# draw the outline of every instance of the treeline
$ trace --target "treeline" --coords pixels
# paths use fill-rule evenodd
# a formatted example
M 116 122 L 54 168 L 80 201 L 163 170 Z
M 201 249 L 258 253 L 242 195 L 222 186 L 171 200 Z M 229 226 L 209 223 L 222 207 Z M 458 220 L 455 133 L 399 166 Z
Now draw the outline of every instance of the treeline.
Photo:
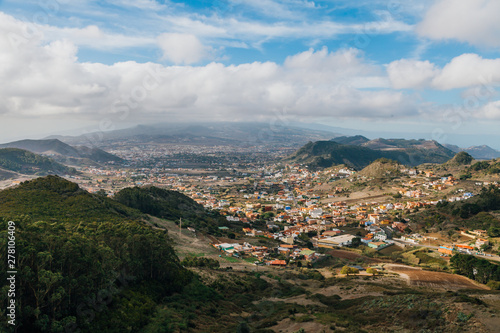
M 203 257 L 188 256 L 182 260 L 181 264 L 186 267 L 200 267 L 204 268 L 204 267 L 212 269 L 215 269 L 220 267 L 220 262 L 214 259 Z
M 500 265 L 494 264 L 485 259 L 475 257 L 471 255 L 459 254 L 455 254 L 450 260 L 451 265 L 455 269 L 455 273 L 463 275 L 480 283 L 486 284 L 490 281 L 500 281 Z

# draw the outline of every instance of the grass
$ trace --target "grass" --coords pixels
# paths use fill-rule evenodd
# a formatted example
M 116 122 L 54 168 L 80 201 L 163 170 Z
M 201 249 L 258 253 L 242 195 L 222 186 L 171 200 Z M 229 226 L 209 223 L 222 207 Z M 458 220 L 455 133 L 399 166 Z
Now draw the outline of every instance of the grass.
M 252 264 L 256 261 L 258 261 L 258 259 L 256 258 L 251 257 L 249 258 L 243 258 L 243 260 L 247 262 Z
M 240 261 L 239 259 L 231 257 L 224 257 L 226 260 L 232 263 L 236 263 Z

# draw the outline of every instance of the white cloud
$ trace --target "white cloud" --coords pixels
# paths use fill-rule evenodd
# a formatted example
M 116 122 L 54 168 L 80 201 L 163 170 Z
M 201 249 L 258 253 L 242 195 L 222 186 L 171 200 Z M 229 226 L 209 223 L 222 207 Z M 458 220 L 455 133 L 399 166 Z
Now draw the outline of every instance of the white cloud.
M 448 39 L 455 39 L 459 41 L 466 42 L 478 46 L 494 47 L 496 48 L 500 47 L 500 21 L 497 16 L 500 12 L 500 1 L 496 0 L 438 0 L 426 13 L 423 19 L 418 25 L 416 30 L 419 35 L 433 39 L 439 40 Z
M 476 54 L 464 54 L 452 59 L 433 80 L 433 87 L 444 90 L 479 85 L 493 85 L 500 84 L 500 59 L 485 59 Z
M 392 85 L 395 89 L 414 88 L 423 88 L 429 85 L 431 81 L 437 74 L 439 72 L 435 65 L 427 61 L 421 61 L 402 59 L 390 63 L 387 67 L 387 72 Z
M 494 101 L 489 103 L 480 108 L 480 110 L 474 115 L 478 118 L 496 120 L 500 120 L 500 101 Z
M 454 58 L 442 68 L 437 67 L 436 65 L 427 61 L 420 61 L 403 59 L 390 63 L 387 67 L 387 72 L 393 87 L 397 89 L 406 88 L 429 88 L 441 90 L 446 90 L 479 86 L 484 86 L 490 89 L 500 84 L 500 59 L 485 59 L 476 54 L 463 54 Z
M 163 58 L 172 62 L 175 64 L 190 64 L 199 62 L 209 54 L 211 49 L 203 45 L 199 39 L 194 35 L 190 34 L 168 33 L 164 33 L 158 37 L 158 43 L 163 52 Z
M 317 115 L 332 117 L 382 118 L 411 115 L 417 112 L 410 97 L 402 93 L 383 89 L 384 73 L 381 68 L 365 61 L 359 52 L 353 49 L 330 52 L 325 48 L 318 51 L 309 50 L 287 58 L 283 65 L 272 62 L 257 62 L 226 66 L 219 63 L 212 63 L 202 66 L 166 66 L 151 63 L 121 62 L 110 65 L 77 61 L 77 45 L 64 39 L 46 44 L 43 37 L 30 39 L 17 48 L 10 47 L 5 32 L 16 31 L 22 34 L 22 22 L 13 20 L 0 23 L 0 59 L 3 65 L 0 69 L 0 91 L 1 111 L 8 117 L 16 116 L 30 118 L 50 115 L 69 116 L 79 119 L 100 119 L 111 116 L 137 121 L 147 118 L 185 120 L 193 118 L 204 120 L 253 119 L 272 116 L 272 111 L 286 108 L 289 114 L 305 118 Z M 170 35 L 160 41 L 169 59 L 178 64 L 199 61 L 206 53 L 206 49 L 196 37 L 189 35 Z M 90 34 L 97 33 L 91 29 Z

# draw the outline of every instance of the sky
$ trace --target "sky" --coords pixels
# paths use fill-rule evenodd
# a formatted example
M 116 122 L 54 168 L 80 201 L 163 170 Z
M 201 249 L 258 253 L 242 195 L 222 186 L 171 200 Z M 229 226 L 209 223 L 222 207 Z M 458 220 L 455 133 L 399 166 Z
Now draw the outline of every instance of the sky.
M 0 141 L 42 137 L 52 134 L 73 135 L 124 128 L 139 124 L 196 121 L 262 121 L 270 124 L 313 123 L 378 132 L 393 132 L 400 137 L 421 137 L 464 147 L 485 144 L 500 150 L 500 0 L 331 0 L 319 1 L 297 0 L 241 0 L 189 1 L 119 0 L 103 1 L 81 0 L 0 0 Z

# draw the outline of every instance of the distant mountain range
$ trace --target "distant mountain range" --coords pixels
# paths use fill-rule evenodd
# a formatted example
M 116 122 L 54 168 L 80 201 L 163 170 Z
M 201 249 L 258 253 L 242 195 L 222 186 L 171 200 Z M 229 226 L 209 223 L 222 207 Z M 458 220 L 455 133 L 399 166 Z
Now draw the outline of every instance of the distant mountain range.
M 494 149 L 486 145 L 476 146 L 472 146 L 468 148 L 461 148 L 455 145 L 445 144 L 444 146 L 453 151 L 456 152 L 464 151 L 470 154 L 473 158 L 478 159 L 489 159 L 500 158 L 500 151 Z
M 106 163 L 110 162 L 117 163 L 122 163 L 122 159 L 99 148 L 89 148 L 85 146 L 71 146 L 57 139 L 48 139 L 44 140 L 24 140 L 12 142 L 4 144 L 0 144 L 0 148 L 14 148 L 23 149 L 38 154 L 48 156 L 61 163 L 72 165 L 85 165 L 99 163 Z
M 256 146 L 263 146 L 298 147 L 310 141 L 327 140 L 340 134 L 333 132 L 282 125 L 278 122 L 274 123 L 239 123 L 221 122 L 204 124 L 190 123 L 183 123 L 148 125 L 140 125 L 127 129 L 104 132 L 98 132 L 74 137 L 68 136 L 52 136 L 48 139 L 58 139 L 72 145 L 81 145 L 106 146 L 110 144 L 126 141 L 140 144 L 148 143 L 216 146 L 217 145 L 230 145 L 247 147 Z
M 22 149 L 12 148 L 4 148 L 0 150 L 0 174 L 4 179 L 13 177 L 18 173 L 32 175 L 39 175 L 58 174 L 56 175 L 76 174 L 77 172 L 74 168 L 70 168 L 58 163 L 51 159 Z
M 432 140 L 379 139 L 371 140 L 361 136 L 354 136 L 352 137 L 340 137 L 327 141 L 310 142 L 293 154 L 285 159 L 285 161 L 306 164 L 310 167 L 315 168 L 321 168 L 328 167 L 339 164 L 345 164 L 359 170 L 367 166 L 374 161 L 381 158 L 385 158 L 393 160 L 405 165 L 414 166 L 424 163 L 443 163 L 451 159 L 455 154 L 454 152 Z

